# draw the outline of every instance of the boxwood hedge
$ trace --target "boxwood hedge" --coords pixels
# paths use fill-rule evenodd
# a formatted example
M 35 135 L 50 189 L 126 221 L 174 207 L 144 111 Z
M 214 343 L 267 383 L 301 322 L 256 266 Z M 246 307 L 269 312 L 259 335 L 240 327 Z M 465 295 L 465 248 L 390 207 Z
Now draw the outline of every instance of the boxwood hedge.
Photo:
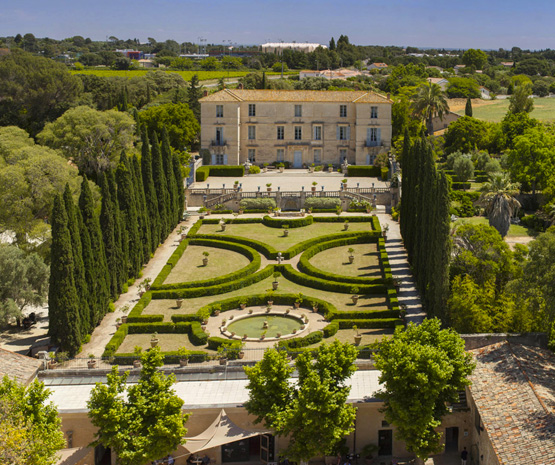
M 296 218 L 273 218 L 267 215 L 263 217 L 262 222 L 265 226 L 275 228 L 281 228 L 285 225 L 287 225 L 291 228 L 297 228 L 307 226 L 313 224 L 313 217 L 309 215 L 304 217 Z
M 347 176 L 351 177 L 379 177 L 381 173 L 380 167 L 371 165 L 349 165 L 348 167 Z

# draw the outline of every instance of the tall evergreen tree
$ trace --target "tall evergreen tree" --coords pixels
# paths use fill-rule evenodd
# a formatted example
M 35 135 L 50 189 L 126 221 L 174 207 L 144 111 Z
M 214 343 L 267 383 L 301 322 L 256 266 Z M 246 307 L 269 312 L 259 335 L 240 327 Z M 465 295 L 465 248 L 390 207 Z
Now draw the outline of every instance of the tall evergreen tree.
M 148 263 L 150 256 L 151 239 L 150 236 L 150 225 L 148 215 L 146 209 L 146 204 L 143 186 L 142 176 L 140 164 L 137 157 L 133 156 L 131 160 L 131 165 L 133 176 L 135 195 L 137 206 L 138 223 L 140 236 L 140 241 L 142 252 L 142 263 Z
M 68 225 L 68 220 L 64 203 L 60 195 L 56 195 L 54 201 L 51 220 L 52 232 L 51 261 L 51 269 L 49 289 L 49 328 L 48 333 L 53 344 L 59 346 L 63 351 L 67 351 L 70 355 L 74 355 L 79 349 L 81 342 L 79 304 L 79 300 L 74 280 L 74 265 L 71 236 Z
M 79 200 L 79 207 L 81 211 L 83 221 L 83 225 L 88 231 L 90 238 L 90 245 L 94 263 L 93 267 L 94 273 L 94 279 L 88 283 L 94 283 L 94 289 L 92 293 L 91 306 L 91 324 L 93 328 L 100 322 L 108 310 L 109 300 L 108 273 L 103 240 L 98 217 L 95 213 L 92 195 L 87 179 L 84 176 L 81 188 L 81 194 Z
M 129 160 L 126 154 L 122 152 L 119 163 L 116 169 L 116 176 L 118 196 L 118 200 L 122 217 L 123 223 L 127 231 L 129 251 L 128 260 L 128 272 L 131 277 L 137 277 L 142 264 L 142 247 L 140 240 L 136 202 L 132 175 Z
M 178 221 L 178 195 L 174 172 L 173 170 L 172 155 L 172 150 L 170 144 L 169 137 L 166 129 L 164 126 L 162 134 L 162 143 L 161 152 L 165 177 L 167 181 L 167 188 L 169 197 L 169 201 L 167 207 L 166 212 L 169 222 L 170 230 L 174 228 Z
M 160 241 L 161 236 L 160 231 L 160 218 L 158 208 L 158 201 L 156 195 L 156 191 L 152 174 L 152 160 L 146 128 L 144 125 L 141 131 L 142 146 L 141 155 L 141 168 L 147 215 L 149 219 L 151 244 L 150 242 L 150 252 L 153 253 L 156 249 Z
M 465 108 L 465 116 L 467 116 L 472 117 L 473 115 L 472 103 L 470 97 L 468 97 L 467 100 Z
M 127 265 L 128 257 L 128 248 L 127 233 L 122 221 L 122 217 L 117 196 L 117 184 L 115 179 L 114 170 L 110 169 L 105 172 L 110 192 L 110 199 L 112 203 L 114 214 L 114 238 L 116 246 L 117 256 L 117 260 L 118 294 L 121 294 L 124 285 L 128 279 Z
M 77 293 L 79 300 L 80 326 L 80 334 L 85 335 L 91 331 L 90 320 L 90 309 L 89 305 L 90 295 L 90 289 L 86 278 L 78 219 L 77 218 L 76 209 L 75 205 L 69 184 L 66 184 L 63 196 L 64 205 L 68 219 L 68 226 L 71 237 L 74 266 L 74 280 Z
M 118 254 L 115 236 L 115 215 L 113 203 L 111 197 L 109 185 L 104 171 L 100 176 L 100 180 L 102 199 L 102 203 L 100 215 L 100 225 L 104 244 L 108 274 L 108 284 L 111 298 L 115 300 L 119 294 L 119 284 L 120 278 L 118 275 Z
M 199 82 L 198 76 L 195 74 L 191 79 L 188 90 L 187 95 L 187 100 L 189 107 L 192 111 L 198 121 L 200 121 L 200 103 L 199 101 L 202 96 L 203 92 L 202 87 Z
M 167 185 L 158 137 L 155 132 L 153 132 L 151 138 L 152 173 L 158 205 L 158 210 L 160 221 L 160 233 L 159 242 L 163 242 L 167 236 L 170 230 L 170 222 L 167 215 L 169 200 Z
M 96 261 L 92 249 L 90 235 L 88 229 L 85 227 L 81 212 L 78 207 L 76 210 L 76 216 L 80 237 L 82 249 L 82 256 L 85 272 L 85 276 L 89 292 L 88 307 L 89 313 L 86 320 L 89 322 L 89 334 L 94 328 L 96 311 L 97 307 L 96 294 L 96 286 L 93 284 L 97 278 L 96 267 Z
M 182 173 L 181 168 L 181 164 L 179 158 L 177 154 L 173 154 L 172 160 L 173 164 L 173 169 L 176 185 L 178 197 L 177 202 L 177 222 L 181 221 L 183 215 L 185 203 L 185 199 L 184 182 Z

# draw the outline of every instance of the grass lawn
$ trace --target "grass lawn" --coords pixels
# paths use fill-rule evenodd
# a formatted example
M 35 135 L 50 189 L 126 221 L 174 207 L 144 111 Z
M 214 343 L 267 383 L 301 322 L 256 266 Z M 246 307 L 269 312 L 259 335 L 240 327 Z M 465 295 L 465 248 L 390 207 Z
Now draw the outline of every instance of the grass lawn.
M 279 251 L 284 251 L 296 244 L 319 236 L 343 232 L 344 228 L 343 223 L 315 223 L 304 227 L 290 229 L 288 237 L 284 237 L 282 229 L 268 227 L 261 224 L 231 224 L 226 227 L 226 231 L 220 231 L 220 226 L 217 224 L 203 224 L 197 234 L 214 234 L 222 236 L 240 236 L 245 238 L 259 241 L 272 246 Z M 371 231 L 370 221 L 363 223 L 349 223 L 349 231 Z
M 475 102 L 473 99 L 473 116 L 476 118 L 487 121 L 496 122 L 500 122 L 507 113 L 509 105 L 509 99 L 503 99 L 505 100 L 482 101 Z M 555 121 L 555 98 L 546 97 L 544 98 L 534 98 L 534 109 L 530 114 L 530 116 L 544 122 L 550 122 Z M 458 112 L 464 114 L 464 110 L 460 111 Z
M 171 321 L 171 315 L 178 314 L 189 314 L 196 313 L 201 307 L 217 301 L 237 296 L 269 292 L 272 288 L 273 277 L 270 277 L 246 288 L 214 296 L 206 296 L 184 300 L 181 308 L 177 309 L 175 300 L 160 300 L 152 299 L 148 306 L 142 312 L 143 315 L 154 314 L 164 314 L 164 321 Z M 387 299 L 385 295 L 373 295 L 361 296 L 356 306 L 351 303 L 350 294 L 344 294 L 319 290 L 302 286 L 287 280 L 283 277 L 278 278 L 279 287 L 276 293 L 301 293 L 309 298 L 314 297 L 324 300 L 332 304 L 340 311 L 365 310 L 381 310 L 388 309 Z M 307 303 L 304 301 L 301 307 Z
M 356 277 L 377 278 L 382 276 L 379 261 L 377 249 L 377 244 L 372 243 L 370 244 L 356 244 L 329 249 L 320 252 L 310 259 L 310 263 L 318 269 L 332 273 L 345 276 Z M 353 248 L 355 258 L 352 264 L 348 261 L 349 252 L 349 248 Z
M 534 237 L 535 233 L 531 230 L 521 225 L 511 224 L 508 232 L 507 237 L 521 237 L 525 236 Z M 472 217 L 468 218 L 461 218 L 457 220 L 454 224 L 470 223 L 471 224 L 483 224 L 488 225 L 489 223 L 487 217 Z
M 248 265 L 249 261 L 246 257 L 236 252 L 224 249 L 211 247 L 201 246 L 189 245 L 176 265 L 172 270 L 165 281 L 165 284 L 180 283 L 203 280 L 231 273 Z M 209 261 L 207 266 L 203 266 L 203 252 L 209 252 Z
M 367 345 L 381 340 L 384 335 L 392 335 L 395 331 L 392 329 L 359 329 L 358 332 L 362 337 L 360 345 Z M 355 332 L 353 329 L 345 329 L 343 330 L 339 330 L 335 335 L 320 342 L 307 347 L 317 347 L 324 343 L 329 343 L 336 339 L 343 343 L 347 342 L 355 346 L 354 340 Z
M 206 348 L 206 346 L 195 346 L 190 342 L 188 334 L 158 334 L 160 348 L 163 352 L 168 351 L 174 351 L 183 346 L 190 350 L 202 350 Z M 133 353 L 135 346 L 140 346 L 144 351 L 150 347 L 151 334 L 131 334 L 126 336 L 123 342 L 118 349 L 116 353 Z

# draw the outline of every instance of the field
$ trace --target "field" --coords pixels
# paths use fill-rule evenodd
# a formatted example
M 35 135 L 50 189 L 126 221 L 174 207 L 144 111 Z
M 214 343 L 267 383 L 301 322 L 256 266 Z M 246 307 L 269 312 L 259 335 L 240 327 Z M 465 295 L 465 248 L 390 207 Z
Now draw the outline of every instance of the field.
M 521 237 L 530 236 L 534 235 L 533 231 L 521 225 L 511 224 L 507 236 L 508 238 L 515 237 Z M 480 224 L 489 225 L 487 217 L 471 217 L 469 218 L 461 218 L 457 220 L 454 224 L 461 224 L 465 223 L 472 224 Z
M 254 71 L 239 71 L 235 70 L 225 71 L 189 71 L 167 70 L 162 70 L 162 72 L 179 74 L 186 81 L 190 81 L 192 77 L 196 74 L 200 81 L 217 80 L 221 78 L 240 78 Z M 78 74 L 93 75 L 101 77 L 125 77 L 123 78 L 141 77 L 154 70 L 147 69 L 135 70 L 126 70 L 96 69 L 88 69 L 86 70 L 71 70 L 71 74 Z M 281 73 L 267 72 L 266 75 L 277 75 Z
M 267 301 L 275 301 L 275 312 L 289 312 L 310 320 L 309 327 L 298 335 L 285 333 L 282 342 L 292 349 L 312 348 L 335 339 L 355 344 L 356 324 L 361 337 L 359 347 L 367 350 L 368 345 L 392 333 L 394 327 L 400 324 L 398 303 L 391 279 L 391 273 L 377 217 L 366 216 L 350 222 L 348 231 L 344 231 L 343 222 L 332 222 L 337 218 L 289 229 L 289 237 L 284 237 L 282 229 L 256 222 L 228 224 L 225 232 L 219 231 L 219 225 L 207 220 L 200 220 L 172 256 L 159 277 L 128 316 L 133 320 L 118 330 L 107 347 L 112 346 L 108 355 L 128 359 L 136 346 L 148 349 L 152 333 L 157 333 L 162 351 L 171 359 L 179 347 L 185 347 L 205 358 L 219 357 L 215 349 L 231 342 L 222 332 L 228 318 L 248 316 L 250 312 L 266 314 Z M 258 336 L 249 336 L 249 341 L 242 343 L 249 359 L 260 357 L 264 348 L 275 344 Z M 276 250 L 289 251 L 292 245 L 300 248 L 280 266 L 271 256 Z M 210 252 L 208 266 L 202 266 L 203 251 Z M 353 248 L 354 262 L 349 264 L 350 248 Z M 245 245 L 239 245 L 232 240 L 243 240 Z M 240 303 L 245 303 L 247 309 L 240 310 Z M 358 295 L 358 301 L 352 298 L 353 294 Z
M 473 116 L 479 119 L 492 122 L 500 122 L 508 111 L 509 103 L 509 99 L 499 100 L 488 100 L 472 99 Z M 546 97 L 544 98 L 538 98 L 534 99 L 534 109 L 531 113 L 530 116 L 544 122 L 551 122 L 555 121 L 555 98 Z M 451 111 L 464 115 L 464 111 L 466 100 L 462 99 L 449 99 L 449 104 Z

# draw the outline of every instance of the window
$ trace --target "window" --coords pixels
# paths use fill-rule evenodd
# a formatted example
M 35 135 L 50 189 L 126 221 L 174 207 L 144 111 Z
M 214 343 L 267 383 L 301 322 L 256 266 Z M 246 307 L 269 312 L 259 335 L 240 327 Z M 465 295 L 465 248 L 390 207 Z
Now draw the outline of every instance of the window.
M 216 154 L 215 157 L 215 164 L 218 165 L 223 165 L 224 163 L 224 155 L 222 154 Z
M 277 126 L 277 139 L 280 140 L 284 140 L 284 126 Z
M 294 116 L 297 117 L 302 117 L 302 105 L 295 105 L 294 110 Z
M 256 116 L 256 105 L 254 104 L 249 104 L 248 109 L 248 115 L 249 117 L 253 117 Z
M 256 138 L 256 127 L 254 126 L 248 126 L 248 139 L 251 140 L 255 140 Z
M 216 117 L 223 117 L 223 105 L 216 105 Z
M 370 118 L 373 119 L 377 119 L 378 117 L 378 107 L 376 106 L 371 106 L 370 111 Z
M 347 105 L 340 105 L 340 117 L 347 117 Z
M 337 140 L 343 140 L 341 141 L 349 140 L 350 138 L 350 130 L 349 126 L 338 126 L 337 131 Z
M 302 127 L 300 126 L 295 126 L 294 131 L 295 136 L 295 140 L 302 140 Z
M 248 161 L 252 163 L 253 163 L 256 161 L 255 158 L 256 154 L 256 150 L 254 149 L 248 149 Z
M 322 126 L 314 126 L 313 129 L 313 139 L 316 140 L 322 140 Z
M 339 153 L 340 155 L 340 162 L 342 165 L 347 158 L 347 149 L 340 149 Z
M 278 162 L 283 162 L 284 160 L 284 156 L 285 150 L 283 149 L 277 149 L 277 158 L 276 158 Z
M 317 164 L 321 163 L 321 161 L 322 149 L 314 149 L 314 163 Z
M 215 145 L 220 146 L 224 145 L 223 128 L 221 127 L 216 127 L 215 130 L 216 130 L 216 134 Z
M 380 132 L 381 132 L 380 128 L 367 128 L 367 146 L 379 146 L 381 142 L 380 139 L 381 137 Z

